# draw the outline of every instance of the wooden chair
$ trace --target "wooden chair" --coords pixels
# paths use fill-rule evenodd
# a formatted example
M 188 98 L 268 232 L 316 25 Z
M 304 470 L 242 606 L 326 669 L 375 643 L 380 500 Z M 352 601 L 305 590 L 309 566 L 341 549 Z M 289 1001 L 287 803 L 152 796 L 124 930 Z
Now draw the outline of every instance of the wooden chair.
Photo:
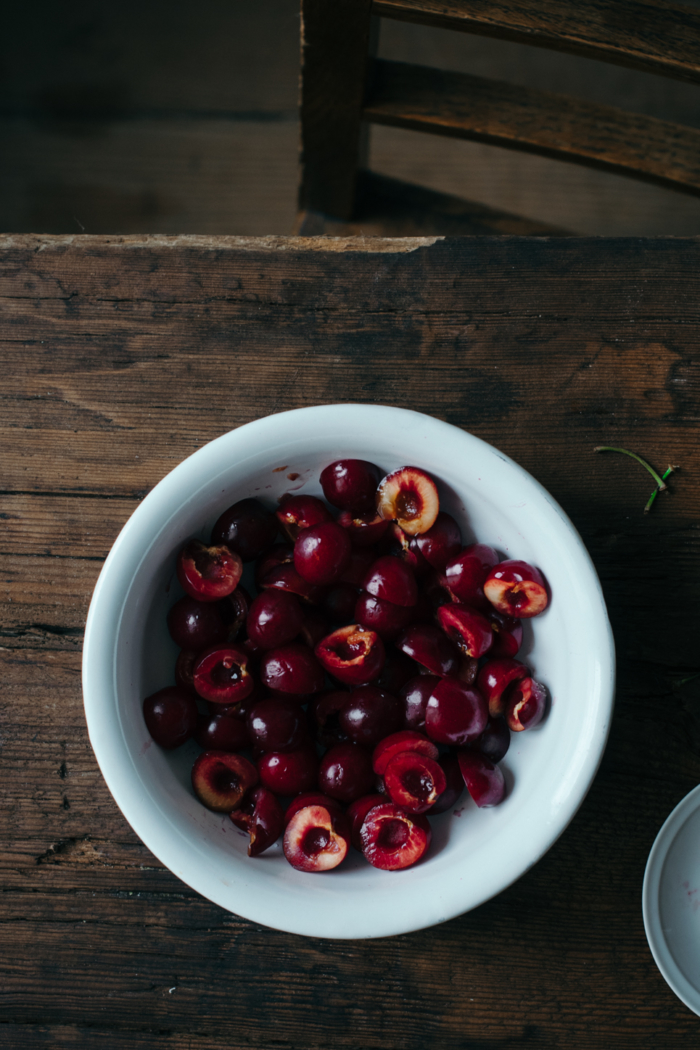
M 700 10 L 663 0 L 302 0 L 301 135 L 301 178 L 297 233 L 355 234 L 482 233 L 560 234 L 564 231 L 369 172 L 366 168 L 368 124 L 383 124 L 477 141 L 565 160 L 700 195 L 700 130 L 555 93 L 523 88 L 505 82 L 375 58 L 379 16 L 474 33 L 566 52 L 700 84 Z

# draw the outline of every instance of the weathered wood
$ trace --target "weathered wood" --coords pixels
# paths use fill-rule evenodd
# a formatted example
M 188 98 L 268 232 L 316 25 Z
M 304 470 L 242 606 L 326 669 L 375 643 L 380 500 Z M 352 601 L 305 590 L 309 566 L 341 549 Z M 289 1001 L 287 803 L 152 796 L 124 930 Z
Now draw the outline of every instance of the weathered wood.
M 347 219 L 353 211 L 357 168 L 365 163 L 366 143 L 363 139 L 360 118 L 360 109 L 364 94 L 368 56 L 372 45 L 370 0 L 302 0 L 300 108 L 301 116 L 301 180 L 299 194 L 299 210 L 312 210 Z
M 700 14 L 696 8 L 662 0 L 617 0 L 613 5 L 605 0 L 513 0 L 495 3 L 490 0 L 373 0 L 372 11 L 377 15 L 485 35 L 563 51 L 697 83 L 700 79 Z
M 685 1050 L 695 1037 L 697 1020 L 667 989 L 646 947 L 638 902 L 645 861 L 656 832 L 670 810 L 700 778 L 700 684 L 698 659 L 700 520 L 700 241 L 489 238 L 395 240 L 144 238 L 19 238 L 0 239 L 0 345 L 4 368 L 0 492 L 0 616 L 9 633 L 0 642 L 2 797 L 0 808 L 0 915 L 8 949 L 0 963 L 0 1046 L 84 1050 L 98 1042 L 112 1050 L 146 1046 L 201 1050 L 283 1047 L 402 1050 L 522 1045 L 573 1050 Z M 474 912 L 428 931 L 376 942 L 328 943 L 267 930 L 224 912 L 186 888 L 141 846 L 108 793 L 89 748 L 82 712 L 78 646 L 91 586 L 114 536 L 145 490 L 198 445 L 265 412 L 336 400 L 395 404 L 428 411 L 491 441 L 536 475 L 573 518 L 599 569 L 618 644 L 619 690 L 609 746 L 592 789 L 572 824 L 545 857 L 515 885 Z M 643 469 L 623 457 L 594 455 L 594 444 L 630 446 L 662 468 L 670 461 L 682 467 L 648 517 L 641 513 L 653 485 Z
M 371 91 L 362 112 L 364 118 L 370 122 L 463 138 L 578 163 L 700 195 L 700 131 L 611 107 L 592 104 L 569 96 L 524 88 L 510 83 L 403 63 L 376 60 Z

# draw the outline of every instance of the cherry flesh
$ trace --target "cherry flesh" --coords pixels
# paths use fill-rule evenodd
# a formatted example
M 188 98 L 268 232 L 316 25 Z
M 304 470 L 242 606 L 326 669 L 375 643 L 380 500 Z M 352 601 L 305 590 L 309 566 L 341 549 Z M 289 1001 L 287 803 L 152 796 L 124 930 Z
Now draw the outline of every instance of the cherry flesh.
M 427 852 L 431 839 L 431 829 L 427 818 L 420 814 L 410 814 L 393 803 L 389 802 L 375 807 L 368 812 L 361 827 L 360 834 L 363 854 L 370 864 L 382 870 L 398 870 L 407 868 L 417 862 Z
M 259 786 L 247 792 L 238 807 L 231 812 L 230 818 L 236 827 L 249 833 L 250 839 L 247 856 L 254 857 L 259 855 L 275 843 L 284 830 L 284 816 L 281 805 L 275 795 L 266 788 Z
M 512 682 L 517 681 L 529 676 L 529 669 L 522 663 L 514 659 L 501 657 L 489 660 L 482 666 L 477 677 L 476 686 L 487 702 L 490 716 L 494 718 L 504 714 L 506 705 L 504 694 L 506 689 Z
M 396 521 L 403 530 L 410 535 L 427 532 L 435 523 L 439 510 L 439 498 L 437 488 L 432 478 L 424 471 L 416 467 L 406 466 L 388 475 L 380 482 L 377 491 L 377 511 L 383 518 Z
M 529 676 L 516 682 L 507 689 L 506 696 L 506 721 L 511 731 L 518 732 L 528 729 L 533 728 L 541 721 L 545 714 L 547 698 L 546 688 L 540 683 Z
M 244 699 L 253 691 L 254 681 L 248 669 L 248 655 L 241 646 L 227 645 L 229 646 L 215 646 L 205 651 L 199 658 L 193 669 L 193 682 L 198 695 L 209 701 L 222 704 L 232 704 Z
M 546 609 L 549 602 L 549 596 L 545 580 L 539 570 L 525 562 L 517 560 L 509 560 L 498 563 L 490 572 L 484 584 L 484 595 L 498 611 L 504 614 L 521 618 L 530 618 L 540 614 Z
M 200 801 L 208 808 L 216 812 L 229 813 L 239 805 L 246 792 L 258 783 L 258 773 L 255 766 L 242 755 L 213 750 L 202 752 L 196 759 L 192 769 L 191 777 L 194 790 Z
M 314 805 L 322 805 L 334 813 L 342 814 L 343 810 L 341 804 L 337 801 L 317 791 L 308 791 L 296 796 L 288 806 L 284 814 L 284 821 L 285 827 L 296 813 L 307 806 Z
M 388 763 L 383 774 L 387 793 L 392 801 L 410 813 L 424 813 L 431 808 L 445 789 L 447 784 L 443 769 L 436 760 L 414 750 L 397 753 Z
M 147 697 L 143 703 L 143 715 L 149 733 L 156 744 L 165 749 L 170 750 L 178 747 L 193 736 L 197 727 L 198 713 L 196 701 L 190 692 L 178 687 L 166 687 Z
M 354 685 L 366 684 L 377 678 L 381 672 L 384 664 L 385 654 L 384 646 L 378 634 L 357 624 L 337 629 L 319 642 L 314 651 L 320 663 L 327 672 L 343 684 Z
M 346 815 L 350 825 L 351 843 L 358 851 L 362 852 L 362 844 L 360 832 L 365 819 L 371 809 L 378 805 L 384 805 L 387 801 L 387 795 L 375 793 L 363 796 L 351 803 L 347 810 Z
M 345 858 L 349 847 L 350 833 L 346 818 L 321 805 L 311 805 L 299 810 L 292 816 L 285 830 L 283 844 L 285 857 L 294 868 L 306 872 L 317 872 L 328 871 L 338 866 Z
M 304 530 L 326 522 L 332 522 L 332 515 L 323 502 L 315 497 L 307 495 L 300 495 L 287 497 L 275 513 L 279 523 L 290 540 L 294 543 L 300 533 Z
M 264 507 L 256 498 L 245 498 L 235 503 L 225 511 L 216 522 L 212 531 L 212 544 L 224 544 L 245 562 L 252 561 L 259 557 L 274 543 L 278 530 L 278 523 L 273 512 Z
M 177 578 L 186 593 L 197 600 L 206 602 L 219 600 L 232 593 L 238 584 L 243 570 L 243 565 L 240 556 L 228 549 L 225 545 L 207 546 L 197 539 L 192 539 L 178 555 L 176 567 Z
M 383 475 L 379 467 L 368 461 L 352 459 L 334 461 L 321 472 L 320 481 L 326 500 L 333 506 L 343 511 L 352 511 L 362 513 L 374 511 L 376 489 Z
M 374 773 L 383 775 L 390 761 L 399 754 L 411 751 L 434 760 L 438 759 L 438 749 L 435 743 L 422 734 L 411 730 L 402 730 L 387 736 L 376 745 L 372 758 Z
M 484 655 L 491 648 L 493 640 L 493 631 L 487 618 L 469 606 L 453 603 L 441 606 L 437 611 L 438 623 L 450 639 L 465 656 L 476 659 Z

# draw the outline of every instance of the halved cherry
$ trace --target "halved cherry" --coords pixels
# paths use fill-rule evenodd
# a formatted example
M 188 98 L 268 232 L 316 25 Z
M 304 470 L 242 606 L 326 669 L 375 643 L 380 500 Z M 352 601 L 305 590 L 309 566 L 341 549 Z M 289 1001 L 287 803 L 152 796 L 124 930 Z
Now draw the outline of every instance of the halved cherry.
M 178 557 L 176 569 L 178 579 L 185 592 L 191 597 L 200 601 L 209 602 L 221 599 L 232 593 L 238 585 L 243 569 L 241 557 L 224 545 L 214 546 L 207 546 L 197 539 L 192 539 L 181 551 Z
M 230 813 L 230 818 L 236 827 L 249 833 L 250 837 L 247 856 L 254 857 L 259 855 L 276 842 L 284 828 L 284 816 L 281 805 L 275 795 L 264 787 L 256 787 L 249 791 L 243 798 L 239 806 Z
M 500 561 L 497 552 L 489 545 L 477 543 L 466 547 L 447 562 L 444 571 L 444 582 L 456 600 L 483 610 L 488 609 L 488 603 L 484 595 L 483 586 L 491 570 Z
M 546 710 L 547 692 L 545 688 L 541 683 L 530 677 L 526 677 L 512 684 L 506 692 L 506 718 L 508 726 L 513 732 L 518 732 L 535 727 L 543 718 Z
M 501 657 L 489 660 L 483 665 L 477 677 L 476 686 L 488 703 L 489 714 L 493 719 L 504 713 L 506 704 L 503 695 L 507 687 L 513 682 L 529 676 L 530 672 L 526 665 L 514 659 Z
M 293 563 L 284 563 L 267 571 L 260 581 L 260 586 L 262 590 L 275 589 L 292 593 L 313 604 L 318 604 L 323 601 L 325 594 L 325 588 L 304 579 L 298 572 Z
M 425 816 L 418 814 L 410 814 L 390 801 L 375 807 L 368 812 L 361 827 L 360 836 L 363 854 L 370 864 L 382 870 L 397 870 L 404 869 L 419 861 L 428 849 L 431 839 L 431 830 L 429 822 Z
M 336 867 L 345 859 L 350 841 L 350 831 L 345 817 L 321 805 L 309 805 L 297 811 L 287 825 L 284 836 L 283 849 L 286 858 L 292 866 L 299 870 L 307 872 L 319 872 L 331 870 Z
M 193 669 L 193 682 L 198 695 L 209 701 L 222 704 L 232 704 L 242 700 L 253 691 L 254 681 L 248 669 L 248 654 L 241 646 L 228 645 L 224 646 L 214 646 L 204 652 L 199 658 Z
M 521 620 L 512 616 L 503 614 L 492 608 L 485 613 L 493 632 L 493 643 L 489 651 L 489 657 L 515 657 L 522 643 L 523 627 Z
M 444 771 L 437 761 L 415 750 L 399 752 L 393 756 L 385 767 L 383 775 L 387 793 L 392 801 L 412 814 L 427 812 L 446 788 L 447 784 Z
M 285 827 L 296 813 L 300 810 L 311 805 L 320 805 L 325 807 L 331 811 L 338 814 L 342 814 L 343 810 L 341 804 L 337 801 L 317 791 L 309 791 L 301 793 L 294 798 L 288 806 L 284 814 L 284 823 Z
M 378 805 L 384 805 L 388 800 L 386 794 L 376 794 L 363 795 L 348 807 L 346 815 L 350 825 L 351 843 L 358 851 L 362 851 L 362 843 L 360 834 L 363 823 L 369 811 Z
M 279 523 L 292 542 L 296 540 L 297 536 L 305 529 L 333 520 L 331 513 L 323 502 L 318 498 L 308 495 L 298 495 L 285 498 L 278 509 L 276 515 Z
M 444 678 L 435 688 L 428 701 L 426 709 L 426 734 L 438 743 L 453 745 L 463 745 L 476 739 L 485 729 L 488 717 L 488 709 L 485 700 L 477 690 L 464 685 L 455 679 Z
M 437 611 L 437 617 L 439 625 L 465 656 L 476 659 L 484 655 L 491 647 L 493 640 L 493 631 L 487 618 L 469 606 L 453 603 L 441 606 Z
M 439 498 L 437 488 L 433 479 L 424 471 L 414 466 L 406 466 L 387 475 L 380 483 L 377 490 L 377 511 L 383 518 L 396 521 L 403 530 L 410 535 L 427 532 L 434 524 L 439 511 Z
M 544 578 L 538 569 L 523 561 L 515 560 L 508 560 L 499 563 L 490 572 L 484 584 L 484 594 L 496 609 L 504 614 L 521 618 L 531 618 L 543 612 L 549 603 L 549 594 Z
M 355 685 L 365 684 L 377 678 L 381 672 L 385 657 L 384 646 L 378 634 L 357 624 L 337 629 L 319 642 L 314 651 L 319 661 L 328 673 L 344 684 Z
M 414 537 L 411 544 L 433 568 L 443 572 L 447 563 L 459 553 L 461 546 L 461 533 L 458 525 L 454 518 L 446 512 L 440 511 L 432 527 L 418 535 Z
M 438 757 L 438 748 L 434 743 L 422 734 L 411 730 L 401 730 L 386 737 L 376 745 L 372 758 L 374 773 L 383 775 L 389 762 L 397 755 L 404 752 L 412 751 L 436 761 Z
M 199 800 L 211 811 L 229 813 L 239 805 L 246 792 L 258 783 L 258 772 L 255 766 L 242 755 L 213 750 L 201 753 L 195 761 L 191 773 L 192 785 Z
M 467 789 L 477 806 L 484 808 L 495 806 L 501 802 L 505 795 L 505 780 L 501 767 L 493 763 L 478 751 L 459 751 L 458 758 L 460 767 Z
M 452 675 L 456 673 L 460 663 L 457 651 L 441 630 L 431 625 L 423 624 L 416 624 L 408 627 L 397 637 L 395 644 L 398 649 L 426 668 L 433 674 L 440 676 Z

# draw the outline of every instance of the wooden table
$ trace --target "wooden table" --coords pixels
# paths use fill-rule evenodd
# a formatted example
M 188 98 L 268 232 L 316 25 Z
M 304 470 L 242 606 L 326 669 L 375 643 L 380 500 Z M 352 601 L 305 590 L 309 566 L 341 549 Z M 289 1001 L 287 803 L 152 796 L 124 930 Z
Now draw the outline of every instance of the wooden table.
M 699 1043 L 700 1021 L 668 990 L 647 949 L 641 915 L 641 881 L 651 843 L 670 810 L 700 779 L 699 591 L 700 245 L 697 240 L 538 240 L 498 238 L 336 242 L 310 239 L 32 237 L 0 237 L 2 324 L 1 593 L 2 923 L 0 1047 L 226 1050 L 257 1048 L 440 1050 L 683 1048 Z M 564 507 L 582 534 L 602 578 L 619 650 L 619 689 L 611 737 L 598 777 L 573 823 L 539 864 L 499 897 L 444 926 L 369 943 L 313 941 L 266 929 L 228 914 L 192 892 L 147 852 L 112 801 L 92 755 L 82 713 L 80 643 L 91 591 L 109 546 L 138 501 L 166 472 L 207 441 L 251 419 L 288 408 L 349 400 L 405 406 L 439 416 L 493 443 L 532 472 Z M 600 443 L 629 447 L 663 468 L 670 462 L 682 468 L 647 517 L 641 512 L 654 484 L 628 457 L 592 453 Z

